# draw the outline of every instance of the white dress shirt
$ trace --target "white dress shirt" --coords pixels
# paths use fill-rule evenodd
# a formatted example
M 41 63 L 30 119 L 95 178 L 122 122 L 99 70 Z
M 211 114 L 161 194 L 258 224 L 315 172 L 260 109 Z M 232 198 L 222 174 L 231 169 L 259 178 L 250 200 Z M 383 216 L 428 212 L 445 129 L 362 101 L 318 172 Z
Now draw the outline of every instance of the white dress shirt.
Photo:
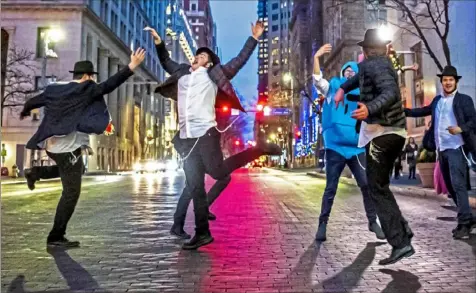
M 328 103 L 330 103 L 331 98 L 327 96 L 329 89 L 329 82 L 325 79 L 323 78 L 322 74 L 313 74 L 313 83 L 315 87 L 316 87 L 320 94 L 324 95 L 326 98 Z
M 41 144 L 46 144 L 45 148 L 48 152 L 53 153 L 65 153 L 72 152 L 83 146 L 89 146 L 90 144 L 89 139 L 89 135 L 85 133 L 79 132 L 73 132 L 69 134 L 62 136 L 54 136 L 49 138 Z
M 453 109 L 453 103 L 456 91 L 447 96 L 443 94 L 438 102 L 436 109 L 435 117 L 436 121 L 435 130 L 435 140 L 437 148 L 441 151 L 449 149 L 457 149 L 463 145 L 465 145 L 461 134 L 452 135 L 448 130 L 448 127 L 453 126 L 458 126 L 456 118 Z
M 196 70 L 188 74 L 181 77 L 178 82 L 178 109 L 180 133 L 180 138 L 197 138 L 202 136 L 211 128 L 217 125 L 215 113 L 215 104 L 218 87 L 209 77 L 207 68 L 201 67 Z

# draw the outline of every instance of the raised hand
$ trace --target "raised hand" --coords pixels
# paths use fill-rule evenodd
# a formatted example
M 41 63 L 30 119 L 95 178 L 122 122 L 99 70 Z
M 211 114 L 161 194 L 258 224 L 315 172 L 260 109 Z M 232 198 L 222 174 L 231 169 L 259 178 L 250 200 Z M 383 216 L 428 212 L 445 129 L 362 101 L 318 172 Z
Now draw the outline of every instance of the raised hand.
M 161 38 L 158 33 L 157 33 L 155 29 L 152 28 L 147 26 L 142 30 L 146 31 L 150 31 L 151 35 L 154 39 L 154 43 L 157 45 L 158 45 L 162 42 Z
M 263 22 L 259 21 L 256 21 L 256 23 L 254 26 L 252 22 L 251 24 L 252 36 L 257 40 L 260 38 L 264 31 L 264 26 Z
M 315 53 L 314 57 L 317 58 L 321 57 L 322 56 L 327 53 L 330 53 L 332 50 L 332 46 L 330 44 L 326 44 L 319 48 L 319 50 Z
M 132 52 L 131 56 L 131 60 L 128 66 L 132 71 L 137 67 L 144 61 L 146 52 L 145 49 L 139 48 L 134 52 Z

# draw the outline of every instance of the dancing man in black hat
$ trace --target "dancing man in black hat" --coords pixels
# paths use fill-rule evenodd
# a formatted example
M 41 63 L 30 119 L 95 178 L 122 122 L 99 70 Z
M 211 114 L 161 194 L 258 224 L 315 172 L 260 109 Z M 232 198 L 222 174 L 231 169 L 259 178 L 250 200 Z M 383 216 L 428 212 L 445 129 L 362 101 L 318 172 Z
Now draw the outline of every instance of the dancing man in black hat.
M 209 213 L 205 183 L 205 176 L 206 172 L 217 181 L 226 180 L 234 170 L 257 158 L 262 155 L 279 155 L 283 152 L 276 144 L 265 144 L 249 149 L 223 160 L 223 155 L 220 144 L 220 132 L 216 127 L 215 107 L 220 108 L 224 106 L 244 111 L 230 81 L 246 63 L 257 45 L 258 41 L 264 30 L 264 25 L 260 22 L 251 25 L 252 35 L 246 42 L 243 48 L 238 55 L 226 64 L 221 64 L 219 57 L 209 48 L 198 48 L 192 64 L 179 64 L 171 60 L 164 43 L 154 29 L 147 27 L 154 39 L 161 64 L 165 71 L 171 76 L 155 90 L 162 95 L 178 101 L 179 123 L 180 129 L 173 140 L 174 146 L 184 159 L 184 170 L 186 178 L 186 186 L 177 206 L 177 212 L 183 215 L 179 220 L 177 216 L 171 233 L 182 235 L 185 239 L 187 234 L 183 231 L 186 209 L 192 196 L 195 214 L 196 234 L 191 240 L 183 245 L 183 249 L 189 250 L 196 249 L 213 241 L 209 228 L 208 217 Z
M 405 114 L 410 117 L 420 117 L 431 116 L 433 122 L 423 141 L 424 148 L 430 151 L 437 151 L 443 178 L 450 194 L 457 206 L 458 226 L 452 231 L 454 239 L 469 239 L 472 226 L 476 224 L 469 202 L 467 186 L 468 176 L 468 165 L 467 158 L 476 159 L 476 112 L 472 98 L 458 91 L 457 86 L 460 78 L 455 67 L 451 66 L 446 66 L 441 74 L 436 75 L 440 78 L 443 92 L 432 100 L 431 104 L 422 108 L 410 109 L 405 109 Z
M 360 86 L 360 94 L 358 104 L 358 109 L 353 112 L 352 117 L 361 121 L 359 140 L 359 147 L 366 146 L 367 160 L 366 172 L 371 196 L 377 209 L 377 213 L 388 242 L 393 248 L 390 257 L 380 261 L 379 264 L 384 265 L 394 263 L 405 257 L 411 256 L 415 252 L 411 244 L 412 233 L 406 221 L 402 215 L 394 196 L 390 189 L 390 174 L 395 161 L 400 154 L 406 139 L 406 120 L 402 104 L 398 82 L 398 76 L 390 60 L 387 56 L 387 45 L 391 42 L 380 39 L 377 29 L 370 29 L 366 31 L 364 40 L 358 43 L 363 49 L 365 60 L 359 64 L 359 73 L 342 85 L 336 94 L 335 99 L 337 107 L 344 99 L 344 94 Z
M 26 102 L 20 115 L 21 119 L 29 115 L 33 109 L 45 107 L 45 115 L 37 131 L 25 146 L 29 149 L 46 149 L 48 156 L 56 162 L 57 168 L 35 169 L 40 173 L 44 170 L 44 174 L 29 174 L 29 181 L 59 174 L 63 187 L 62 195 L 57 207 L 53 227 L 47 238 L 47 246 L 60 247 L 79 247 L 79 241 L 70 241 L 65 237 L 67 225 L 74 211 L 80 195 L 82 177 L 84 166 L 81 154 L 81 147 L 89 144 L 89 133 L 100 133 L 105 130 L 109 121 L 109 114 L 102 109 L 102 113 L 98 112 L 95 105 L 101 106 L 104 102 L 103 95 L 110 93 L 132 76 L 134 71 L 143 61 L 145 57 L 145 50 L 138 48 L 131 56 L 130 64 L 104 82 L 99 84 L 94 81 L 96 73 L 90 61 L 81 61 L 76 63 L 73 72 L 73 81 L 66 84 L 55 84 L 47 86 L 43 93 L 30 99 Z

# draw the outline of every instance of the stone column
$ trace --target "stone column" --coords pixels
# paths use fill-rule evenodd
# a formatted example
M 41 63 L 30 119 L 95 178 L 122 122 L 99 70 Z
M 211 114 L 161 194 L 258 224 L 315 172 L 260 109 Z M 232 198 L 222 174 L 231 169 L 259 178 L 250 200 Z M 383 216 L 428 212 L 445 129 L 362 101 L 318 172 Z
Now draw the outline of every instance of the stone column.
M 118 124 L 119 128 L 116 130 L 118 130 L 118 134 L 121 139 L 125 139 L 125 134 L 126 130 L 125 123 L 126 123 L 125 118 L 127 114 L 127 108 L 126 95 L 127 93 L 126 88 L 126 84 L 123 84 L 119 87 L 118 92 L 119 97 L 118 102 Z
M 113 91 L 108 95 L 108 106 L 115 128 L 120 127 L 120 122 L 118 119 L 118 89 L 117 89 Z M 109 77 L 113 75 L 118 72 L 118 68 L 119 60 L 118 58 L 110 57 L 109 58 Z
M 134 85 L 132 84 L 128 84 L 127 87 L 126 103 L 127 105 L 127 114 L 125 117 L 126 124 L 125 124 L 127 135 L 126 134 L 127 139 L 133 141 L 134 121 Z M 130 82 L 133 82 L 132 78 Z

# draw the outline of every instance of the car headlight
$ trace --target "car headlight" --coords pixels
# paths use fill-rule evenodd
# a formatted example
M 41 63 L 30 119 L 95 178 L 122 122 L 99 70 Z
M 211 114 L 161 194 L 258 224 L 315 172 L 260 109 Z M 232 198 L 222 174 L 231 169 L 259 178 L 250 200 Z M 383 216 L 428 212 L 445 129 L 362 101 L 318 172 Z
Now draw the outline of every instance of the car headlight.
M 174 170 L 178 168 L 178 166 L 177 162 L 173 161 L 169 161 L 168 163 L 167 161 L 166 168 L 168 170 Z
M 156 163 L 155 163 L 149 162 L 151 163 L 147 163 L 146 168 L 149 171 L 153 171 L 157 169 L 158 169 L 158 167 Z

